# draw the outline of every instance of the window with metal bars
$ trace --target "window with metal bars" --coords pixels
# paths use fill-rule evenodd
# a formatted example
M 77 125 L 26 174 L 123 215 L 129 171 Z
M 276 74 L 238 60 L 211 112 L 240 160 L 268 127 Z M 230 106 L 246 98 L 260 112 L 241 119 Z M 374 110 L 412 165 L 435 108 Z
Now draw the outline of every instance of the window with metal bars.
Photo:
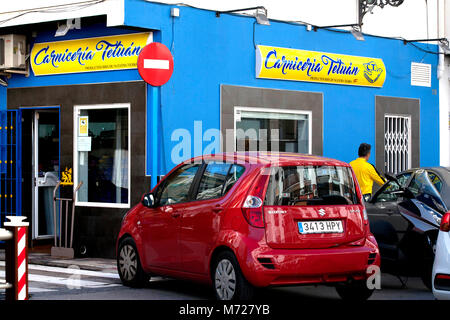
M 386 172 L 395 174 L 410 168 L 411 166 L 411 117 L 403 115 L 390 115 L 386 114 L 384 118 L 384 143 L 385 147 L 384 168 Z

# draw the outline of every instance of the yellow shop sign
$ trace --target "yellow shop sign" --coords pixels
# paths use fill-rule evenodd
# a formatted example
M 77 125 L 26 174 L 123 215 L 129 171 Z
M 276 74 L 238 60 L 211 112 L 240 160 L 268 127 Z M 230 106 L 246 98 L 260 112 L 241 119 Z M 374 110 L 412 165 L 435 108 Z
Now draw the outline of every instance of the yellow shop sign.
M 40 43 L 36 43 L 33 47 L 31 53 L 31 63 L 32 69 L 35 75 L 47 75 L 84 72 L 131 69 L 137 68 L 137 58 L 142 48 L 152 40 L 151 33 L 134 33 L 127 34 L 63 41 Z
M 346 55 L 302 50 L 258 45 L 256 49 L 256 77 L 259 78 L 301 81 L 316 82 L 338 84 L 377 87 L 382 87 L 386 77 L 386 69 L 382 59 Z

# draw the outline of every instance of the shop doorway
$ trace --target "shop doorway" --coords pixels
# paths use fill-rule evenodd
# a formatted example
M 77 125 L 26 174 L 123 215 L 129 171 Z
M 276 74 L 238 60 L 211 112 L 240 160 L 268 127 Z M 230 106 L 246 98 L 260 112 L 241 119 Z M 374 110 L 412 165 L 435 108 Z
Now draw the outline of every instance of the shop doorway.
M 395 174 L 411 168 L 420 166 L 420 101 L 416 99 L 392 97 L 376 96 L 375 105 L 376 142 L 375 146 L 376 166 L 380 172 Z
M 58 227 L 58 223 L 53 216 L 53 191 L 59 179 L 60 165 L 60 117 L 59 108 L 49 108 L 33 110 L 32 119 L 31 151 L 32 159 L 32 170 L 31 174 L 32 182 L 32 233 L 33 239 L 43 239 L 53 237 Z

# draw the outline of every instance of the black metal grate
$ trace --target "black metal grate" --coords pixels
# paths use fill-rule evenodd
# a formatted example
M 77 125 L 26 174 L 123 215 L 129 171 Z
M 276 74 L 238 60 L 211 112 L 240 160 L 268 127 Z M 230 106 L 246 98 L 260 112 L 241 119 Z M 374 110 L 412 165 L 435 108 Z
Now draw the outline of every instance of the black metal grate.
M 6 219 L 5 217 L 9 215 L 21 215 L 21 155 L 21 120 L 20 111 L 15 110 L 9 111 L 0 111 L 0 226 L 2 226 Z

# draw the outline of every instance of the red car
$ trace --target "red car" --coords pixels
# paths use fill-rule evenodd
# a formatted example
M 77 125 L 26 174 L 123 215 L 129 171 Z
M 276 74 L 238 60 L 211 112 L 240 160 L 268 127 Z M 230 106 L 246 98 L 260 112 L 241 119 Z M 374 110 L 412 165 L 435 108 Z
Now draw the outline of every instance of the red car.
M 191 280 L 213 284 L 218 299 L 250 299 L 255 287 L 287 285 L 322 284 L 335 285 L 340 296 L 345 299 L 367 299 L 373 291 L 366 285 L 368 266 L 380 264 L 378 245 L 370 232 L 361 192 L 349 164 L 340 161 L 314 156 L 286 153 L 274 153 L 266 152 L 253 156 L 247 153 L 218 154 L 194 158 L 175 167 L 150 193 L 143 196 L 142 201 L 128 212 L 124 217 L 117 243 L 117 260 L 119 273 L 123 284 L 134 287 L 141 286 L 154 274 Z

